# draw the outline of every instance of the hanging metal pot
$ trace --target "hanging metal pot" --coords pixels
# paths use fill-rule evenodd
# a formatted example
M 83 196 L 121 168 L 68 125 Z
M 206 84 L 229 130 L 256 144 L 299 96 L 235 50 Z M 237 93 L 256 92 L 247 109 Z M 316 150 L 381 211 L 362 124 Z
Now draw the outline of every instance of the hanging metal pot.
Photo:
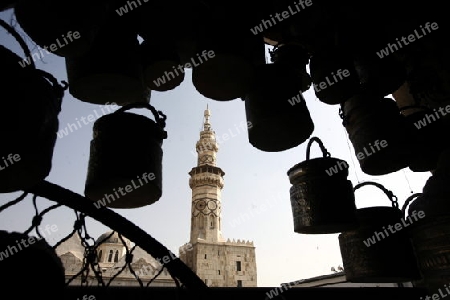
M 380 97 L 364 92 L 353 97 L 341 104 L 341 116 L 343 123 L 353 147 L 362 171 L 367 174 L 372 175 L 383 175 L 400 170 L 408 166 L 410 162 L 411 151 L 408 150 L 413 146 L 411 139 L 411 132 L 405 120 L 401 115 L 399 109 L 393 99 Z
M 32 0 L 21 0 L 16 3 L 14 7 L 14 13 L 20 26 L 34 42 L 47 51 L 50 51 L 56 55 L 66 57 L 72 57 L 82 55 L 89 50 L 97 33 L 97 29 L 105 20 L 108 9 L 108 4 L 104 1 L 66 1 L 62 2 L 57 0 L 36 1 Z M 35 56 L 33 53 L 33 60 Z
M 302 45 L 295 43 L 290 43 L 286 44 L 280 45 L 275 46 L 271 52 L 270 50 L 271 61 L 276 64 L 284 64 L 297 70 L 301 78 L 301 91 L 303 92 L 307 91 L 310 87 L 312 82 L 310 76 L 307 72 L 306 67 L 309 61 L 309 55 Z
M 148 88 L 161 92 L 171 90 L 177 87 L 184 81 L 185 75 L 184 65 L 181 65 L 181 61 L 176 48 L 174 45 L 166 44 L 152 44 L 144 40 L 140 45 L 143 62 L 143 71 L 144 81 Z
M 227 101 L 243 97 L 248 92 L 255 80 L 255 67 L 265 63 L 265 45 L 262 37 L 251 34 L 251 32 L 232 26 L 223 26 L 222 22 L 210 20 L 203 25 L 203 29 L 199 33 L 197 41 L 197 57 L 193 57 L 192 76 L 192 82 L 197 91 L 204 96 L 211 99 L 219 101 Z
M 135 102 L 150 102 L 151 90 L 145 85 L 143 77 L 143 69 L 138 38 L 136 31 L 131 23 L 125 22 L 129 19 L 118 19 L 110 17 L 98 33 L 94 42 L 90 50 L 82 56 L 65 58 L 67 74 L 69 83 L 69 91 L 72 96 L 82 101 L 90 103 L 103 105 L 113 103 L 120 105 L 124 105 Z
M 359 92 L 360 84 L 358 75 L 353 64 L 353 58 L 347 54 L 342 52 L 337 49 L 324 51 L 313 53 L 310 59 L 310 72 L 313 84 L 315 94 L 321 102 L 331 105 L 339 104 L 344 102 Z
M 411 140 L 412 147 L 410 148 L 411 156 L 409 167 L 410 170 L 414 172 L 426 172 L 436 169 L 439 156 L 444 150 L 448 146 L 448 142 L 442 138 L 445 134 L 445 125 L 439 113 L 425 106 L 403 106 L 400 110 L 410 129 L 412 141 Z M 403 114 L 409 110 L 415 110 L 411 113 Z
M 259 66 L 256 70 L 256 74 L 255 83 L 245 97 L 245 108 L 247 121 L 252 125 L 248 127 L 248 138 L 250 143 L 256 148 L 263 151 L 272 152 L 277 152 L 286 150 L 297 146 L 306 141 L 310 136 L 314 129 L 314 124 L 312 120 L 304 98 L 301 91 L 302 85 L 302 78 L 296 70 L 286 65 L 273 63 Z
M 92 200 L 97 208 L 105 206 L 113 208 L 135 208 L 149 205 L 159 200 L 162 194 L 162 141 L 167 138 L 167 134 L 164 130 L 166 116 L 148 103 L 133 103 L 123 107 L 111 114 L 103 116 L 94 123 L 93 136 L 91 143 L 89 164 L 85 188 L 85 195 Z M 148 108 L 153 114 L 156 120 L 154 121 L 142 115 L 126 112 L 126 110 L 134 108 Z
M 316 137 L 312 137 L 308 142 L 306 160 L 292 167 L 287 173 L 289 180 L 292 185 L 290 189 L 290 197 L 294 223 L 294 230 L 296 233 L 311 234 L 322 234 L 335 233 L 356 228 L 358 224 L 356 217 L 356 208 L 352 183 L 347 179 L 348 175 L 348 164 L 343 160 L 331 157 L 320 139 Z M 318 143 L 323 153 L 323 157 L 319 158 L 310 159 L 310 149 L 311 145 L 314 141 Z
M 391 202 L 392 207 L 382 206 L 361 208 L 357 210 L 357 217 L 360 225 L 357 229 L 343 232 L 338 236 L 341 253 L 346 279 L 350 282 L 364 282 L 380 283 L 387 282 L 391 283 L 406 282 L 420 278 L 420 274 L 414 252 L 413 247 L 408 234 L 402 212 L 399 208 L 396 196 L 382 185 L 375 182 L 368 181 L 355 185 L 354 190 L 355 191 L 363 186 L 372 185 L 379 188 L 384 192 Z
M 0 274 L 0 279 L 2 282 L 2 293 L 10 294 L 19 292 L 16 279 L 22 276 L 25 269 L 27 274 L 34 279 L 27 283 L 27 288 L 33 293 L 34 297 L 41 299 L 56 300 L 63 299 L 66 292 L 65 272 L 64 267 L 54 248 L 48 243 L 44 237 L 38 237 L 27 234 L 21 232 L 0 230 L 0 249 L 2 249 L 2 258 L 0 261 L 0 267 L 2 271 Z M 51 288 L 47 285 L 51 282 Z
M 2 99 L 2 109 L 0 115 L 0 193 L 5 193 L 28 189 L 46 178 L 51 171 L 53 153 L 59 124 L 58 119 L 64 92 L 67 87 L 66 82 L 61 86 L 52 75 L 42 70 L 36 68 L 34 62 L 22 65 L 23 59 L 3 46 L 0 46 L 0 58 L 3 72 L 8 75 L 3 78 L 2 86 L 4 94 L 10 96 Z M 15 29 L 0 19 L 0 24 L 18 41 L 26 56 L 30 55 L 30 51 L 24 41 Z
M 405 212 L 408 204 L 411 202 L 408 209 L 408 217 L 416 219 L 410 230 L 410 236 L 414 247 L 418 262 L 420 271 L 422 275 L 422 279 L 414 282 L 414 286 L 427 288 L 433 293 L 450 282 L 450 207 L 449 202 L 450 192 L 445 194 L 440 191 L 436 190 L 435 193 L 427 192 L 415 194 L 408 198 L 403 207 L 403 212 Z M 447 187 L 448 181 L 440 182 Z
M 382 97 L 388 96 L 400 88 L 406 79 L 406 68 L 395 55 L 389 55 L 381 58 L 372 52 L 370 53 L 360 53 L 355 55 L 354 62 L 355 68 L 358 74 L 361 86 L 372 94 Z

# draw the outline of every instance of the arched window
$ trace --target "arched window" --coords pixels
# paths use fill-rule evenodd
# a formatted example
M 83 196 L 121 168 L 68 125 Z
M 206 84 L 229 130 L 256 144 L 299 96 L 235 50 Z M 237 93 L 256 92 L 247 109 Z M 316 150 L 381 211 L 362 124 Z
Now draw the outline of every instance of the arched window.
M 108 262 L 112 262 L 113 252 L 113 250 L 111 250 L 109 251 Z
M 101 249 L 98 254 L 98 261 L 101 262 L 102 260 L 102 255 L 103 253 Z
M 203 214 L 199 214 L 199 228 L 202 229 L 204 228 L 204 218 Z
M 119 252 L 120 251 L 116 250 L 114 260 L 114 262 L 118 262 L 119 258 Z
M 211 224 L 210 228 L 213 229 L 215 228 L 215 220 L 216 222 L 215 216 L 211 216 L 210 218 L 211 222 L 210 220 L 210 226 Z

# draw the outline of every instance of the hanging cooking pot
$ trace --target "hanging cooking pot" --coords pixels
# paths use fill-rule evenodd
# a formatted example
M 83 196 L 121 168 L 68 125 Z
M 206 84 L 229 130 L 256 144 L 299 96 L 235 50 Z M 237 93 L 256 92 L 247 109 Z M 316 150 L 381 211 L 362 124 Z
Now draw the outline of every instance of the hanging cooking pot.
M 295 43 L 287 43 L 289 44 L 278 45 L 274 47 L 274 49 L 269 52 L 271 57 L 271 61 L 276 64 L 284 64 L 295 69 L 299 72 L 301 79 L 301 91 L 304 92 L 310 88 L 311 84 L 311 77 L 307 72 L 306 67 L 309 61 L 309 55 L 302 45 Z
M 411 141 L 412 147 L 410 148 L 411 156 L 409 167 L 410 170 L 414 172 L 426 172 L 436 169 L 439 156 L 444 150 L 448 144 L 447 140 L 442 138 L 445 132 L 443 120 L 437 111 L 424 106 L 413 105 L 401 107 L 400 110 L 411 132 Z M 404 112 L 415 109 L 414 112 L 407 114 L 403 114 Z
M 448 200 L 450 193 L 444 194 L 437 190 L 434 194 L 429 192 L 419 193 L 415 194 L 408 198 L 403 207 L 405 213 L 407 205 L 411 202 L 408 209 L 408 218 L 415 220 L 410 229 L 410 235 L 418 262 L 420 271 L 423 279 L 413 282 L 414 286 L 427 288 L 433 292 L 441 288 L 450 281 L 450 206 Z M 447 185 L 447 181 L 441 183 Z
M 82 56 L 65 58 L 66 68 L 69 84 L 69 91 L 73 97 L 82 101 L 94 104 L 104 105 L 110 103 L 115 103 L 120 106 L 135 102 L 150 102 L 151 90 L 145 85 L 143 77 L 143 70 L 138 38 L 134 24 L 129 22 L 128 19 L 110 17 L 98 33 L 94 42 L 90 50 Z
M 17 1 L 7 0 L 4 0 L 0 1 L 0 11 L 3 11 L 14 8 L 15 5 Z
M 216 21 L 210 20 L 204 25 L 197 38 L 197 56 L 192 58 L 192 82 L 197 91 L 204 96 L 211 99 L 219 101 L 227 101 L 243 97 L 248 91 L 254 82 L 255 76 L 255 66 L 265 64 L 265 45 L 263 39 L 239 28 L 230 27 L 228 23 L 226 27 Z
M 181 61 L 174 45 L 167 44 L 153 44 L 144 40 L 140 45 L 141 53 L 143 61 L 143 71 L 144 81 L 148 88 L 161 92 L 171 90 L 177 87 L 184 81 L 185 75 L 184 65 L 181 65 Z
M 389 98 L 383 98 L 365 92 L 354 96 L 341 105 L 341 117 L 349 138 L 353 146 L 356 158 L 358 159 L 361 169 L 365 173 L 371 175 L 383 175 L 400 170 L 408 166 L 410 162 L 411 151 L 409 150 L 413 145 L 411 139 L 411 132 L 405 120 L 401 115 L 395 101 Z
M 67 84 L 60 85 L 52 75 L 42 70 L 37 69 L 33 61 L 25 65 L 23 59 L 8 49 L 0 45 L 0 58 L 3 72 L 8 75 L 3 78 L 2 86 L 4 94 L 8 96 L 2 99 L 2 109 L 0 115 L 0 193 L 8 193 L 27 189 L 45 179 L 51 171 L 53 153 L 59 125 L 58 118 L 64 93 L 67 88 Z M 26 56 L 30 56 L 30 51 L 24 41 L 15 29 L 0 19 L 0 24 L 15 38 L 22 48 Z
M 272 152 L 277 152 L 286 150 L 297 146 L 306 141 L 312 133 L 314 129 L 314 124 L 312 120 L 304 98 L 301 91 L 302 85 L 302 78 L 295 69 L 283 64 L 273 64 L 262 65 L 256 68 L 256 74 L 255 83 L 245 97 L 245 109 L 247 121 L 252 126 L 248 126 L 248 138 L 250 143 L 256 148 L 263 151 Z
M 36 1 L 32 0 L 21 0 L 16 3 L 14 7 L 14 13 L 20 26 L 34 42 L 47 51 L 50 51 L 56 55 L 66 57 L 72 57 L 82 55 L 90 49 L 97 33 L 97 29 L 104 21 L 109 7 L 106 1 L 66 1 L 62 2 L 57 0 Z M 33 54 L 33 59 L 37 55 Z
M 353 64 L 353 58 L 345 53 L 343 53 L 337 49 L 324 51 L 314 53 L 311 57 L 309 66 L 315 94 L 320 101 L 327 104 L 332 105 L 343 103 L 348 99 L 359 92 L 360 84 L 358 76 Z
M 0 230 L 0 248 L 2 252 L 2 258 L 0 261 L 0 267 L 2 271 L 0 274 L 0 279 L 2 283 L 2 293 L 10 294 L 20 292 L 17 285 L 17 278 L 23 276 L 24 269 L 33 279 L 27 283 L 27 289 L 31 291 L 36 298 L 41 299 L 55 300 L 64 299 L 67 289 L 64 267 L 54 248 L 46 241 L 44 237 L 37 237 L 24 233 L 13 231 Z M 51 283 L 51 287 L 49 290 L 49 283 Z
M 406 79 L 406 68 L 395 55 L 388 55 L 380 58 L 380 57 L 372 52 L 368 53 L 359 53 L 354 56 L 354 64 L 362 87 L 371 93 L 378 96 L 383 97 L 387 96 L 399 89 Z
M 418 268 L 412 245 L 407 232 L 405 229 L 406 225 L 401 211 L 398 207 L 397 197 L 389 190 L 379 183 L 368 181 L 355 185 L 354 191 L 364 186 L 371 185 L 378 187 L 385 193 L 391 202 L 392 207 L 382 206 L 361 208 L 357 210 L 357 216 L 360 226 L 356 229 L 343 232 L 338 236 L 340 248 L 346 279 L 350 282 L 364 282 L 380 283 L 387 282 L 391 283 L 406 282 L 420 278 L 420 274 Z
M 163 130 L 165 125 L 165 115 L 146 102 L 141 103 L 132 103 L 122 107 L 114 113 L 102 116 L 94 124 L 87 177 L 85 187 L 85 195 L 92 200 L 97 208 L 105 206 L 113 208 L 136 208 L 152 204 L 161 198 L 162 192 L 162 141 L 167 138 L 167 133 Z M 154 114 L 155 121 L 141 115 L 125 111 L 133 108 L 147 108 Z
M 316 137 L 312 137 L 308 142 L 307 149 L 306 160 L 297 164 L 288 170 L 287 174 L 292 185 L 290 189 L 290 197 L 294 223 L 294 230 L 296 233 L 311 234 L 322 234 L 335 233 L 356 228 L 358 224 L 356 217 L 356 207 L 354 201 L 354 195 L 352 183 L 347 179 L 348 175 L 348 164 L 343 160 L 331 157 L 320 139 Z M 310 147 L 313 142 L 317 142 L 322 150 L 323 157 L 319 158 L 310 159 Z

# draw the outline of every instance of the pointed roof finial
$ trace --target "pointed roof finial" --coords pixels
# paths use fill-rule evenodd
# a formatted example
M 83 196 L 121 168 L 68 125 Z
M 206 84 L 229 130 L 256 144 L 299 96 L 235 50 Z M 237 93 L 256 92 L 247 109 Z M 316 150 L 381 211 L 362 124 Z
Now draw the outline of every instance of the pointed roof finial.
M 204 130 L 210 130 L 210 127 L 209 118 L 211 114 L 211 113 L 208 107 L 208 103 L 207 106 L 207 107 L 205 111 L 204 112 L 204 118 L 205 116 L 204 125 Z

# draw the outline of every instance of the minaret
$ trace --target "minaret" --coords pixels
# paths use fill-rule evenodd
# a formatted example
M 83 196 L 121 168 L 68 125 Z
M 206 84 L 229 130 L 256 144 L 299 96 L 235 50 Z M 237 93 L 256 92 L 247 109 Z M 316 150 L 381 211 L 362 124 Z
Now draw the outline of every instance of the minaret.
M 200 133 L 200 138 L 196 144 L 196 150 L 198 155 L 197 164 L 189 173 L 190 176 L 189 185 L 192 190 L 191 226 L 190 243 L 193 244 L 199 239 L 210 242 L 219 242 L 223 241 L 221 230 L 221 191 L 224 185 L 223 177 L 225 174 L 222 169 L 216 166 L 216 155 L 218 151 L 218 145 L 215 138 L 215 133 L 211 128 L 210 119 L 210 110 L 207 108 L 204 112 L 203 130 Z

